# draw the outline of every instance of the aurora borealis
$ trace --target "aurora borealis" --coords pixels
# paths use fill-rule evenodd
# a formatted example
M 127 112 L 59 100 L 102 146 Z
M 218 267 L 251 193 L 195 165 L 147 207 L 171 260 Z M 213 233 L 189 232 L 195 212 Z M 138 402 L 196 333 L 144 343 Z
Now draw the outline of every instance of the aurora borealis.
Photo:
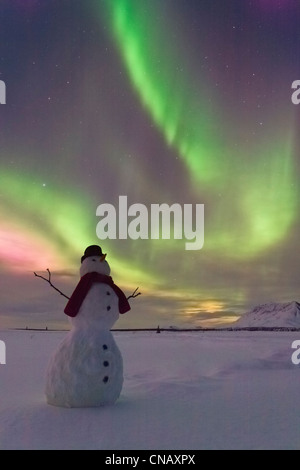
M 165 325 L 204 326 L 229 322 L 249 308 L 264 302 L 298 300 L 299 226 L 299 108 L 291 102 L 292 83 L 300 77 L 300 36 L 298 32 L 300 6 L 298 0 L 186 0 L 60 0 L 4 1 L 0 5 L 0 79 L 6 83 L 6 105 L 0 105 L 1 158 L 0 163 L 0 268 L 0 321 L 4 326 L 65 325 L 63 299 L 31 274 L 33 270 L 42 272 L 49 268 L 58 287 L 69 295 L 77 283 L 80 258 L 86 246 L 97 242 L 107 254 L 114 280 L 129 294 L 138 286 L 143 295 L 132 301 L 132 312 L 118 322 L 120 327 L 133 327 Z M 121 239 L 99 241 L 96 234 L 96 206 L 105 203 L 117 206 L 120 195 L 128 196 L 128 204 L 205 204 L 205 243 L 200 251 L 185 251 L 183 240 Z

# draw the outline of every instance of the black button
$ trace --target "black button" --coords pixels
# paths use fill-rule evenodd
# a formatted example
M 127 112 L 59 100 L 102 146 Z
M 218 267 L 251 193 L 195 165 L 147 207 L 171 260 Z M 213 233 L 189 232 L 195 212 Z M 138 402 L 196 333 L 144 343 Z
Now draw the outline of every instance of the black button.
M 109 366 L 109 362 L 108 361 L 104 361 L 103 364 L 106 368 L 107 367 Z
M 108 376 L 105 376 L 103 380 L 104 383 L 107 383 L 109 379 Z
M 106 344 L 103 345 L 103 350 L 107 350 L 108 348 Z
M 106 294 L 109 295 L 110 295 L 110 292 L 107 291 Z
M 107 307 L 108 312 L 111 308 L 110 306 L 107 306 Z

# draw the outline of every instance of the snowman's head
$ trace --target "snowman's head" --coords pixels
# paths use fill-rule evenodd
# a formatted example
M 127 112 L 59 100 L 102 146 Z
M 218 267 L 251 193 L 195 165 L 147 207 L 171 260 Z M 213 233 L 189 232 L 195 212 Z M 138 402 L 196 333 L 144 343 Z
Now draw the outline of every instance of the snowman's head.
M 117 320 L 119 316 L 118 299 L 111 287 L 104 283 L 94 283 L 90 288 L 82 303 L 77 315 L 69 319 L 75 329 L 110 329 Z M 89 273 L 97 273 L 108 276 L 110 275 L 110 267 L 106 259 L 106 254 L 102 254 L 102 249 L 97 245 L 92 245 L 87 247 L 81 259 L 80 276 L 82 277 Z
M 80 269 L 80 275 L 81 277 L 88 273 L 95 272 L 105 275 L 110 275 L 110 267 L 108 263 L 105 258 L 106 258 L 106 255 L 103 255 L 99 256 L 90 256 L 85 258 L 82 262 Z
M 105 330 L 109 330 L 119 318 L 118 298 L 111 287 L 104 283 L 99 283 L 95 282 L 90 288 L 82 303 L 77 315 L 74 317 L 70 318 L 71 323 L 74 328 L 92 332 L 92 330 L 97 331 L 98 329 Z M 81 277 L 88 273 L 94 272 L 109 276 L 110 272 L 110 268 L 105 258 L 106 254 L 99 256 L 89 256 L 83 260 L 80 269 L 80 273 Z

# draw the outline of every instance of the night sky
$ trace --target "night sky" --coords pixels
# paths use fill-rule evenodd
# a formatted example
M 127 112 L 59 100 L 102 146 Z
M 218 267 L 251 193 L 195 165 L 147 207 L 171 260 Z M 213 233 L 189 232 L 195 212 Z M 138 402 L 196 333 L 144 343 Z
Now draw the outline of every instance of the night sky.
M 65 327 L 68 323 L 64 313 L 65 299 L 43 281 L 34 277 L 33 270 L 44 276 L 47 268 L 51 270 L 53 283 L 67 295 L 71 294 L 79 279 L 80 258 L 88 244 L 99 244 L 107 255 L 113 279 L 128 295 L 138 286 L 143 294 L 131 301 L 132 310 L 120 318 L 117 327 L 208 326 L 225 324 L 259 303 L 299 300 L 299 180 L 300 106 L 292 104 L 292 82 L 300 79 L 300 4 L 297 0 L 3 0 L 0 4 L 0 79 L 6 83 L 6 104 L 0 106 L 0 327 Z M 120 195 L 127 196 L 128 204 L 141 203 L 150 210 L 151 204 L 205 204 L 205 241 L 202 250 L 185 250 L 185 240 L 123 239 L 99 240 L 96 234 L 98 204 L 110 203 L 117 209 Z

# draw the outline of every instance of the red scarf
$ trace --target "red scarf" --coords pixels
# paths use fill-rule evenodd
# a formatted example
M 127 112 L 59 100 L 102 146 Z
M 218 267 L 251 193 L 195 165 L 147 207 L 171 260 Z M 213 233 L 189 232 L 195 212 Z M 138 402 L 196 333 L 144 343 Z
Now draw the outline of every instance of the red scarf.
M 104 275 L 96 272 L 92 272 L 86 274 L 82 276 L 64 310 L 64 313 L 71 317 L 75 317 L 77 314 L 81 306 L 83 301 L 94 282 L 104 283 L 109 285 L 113 289 L 119 300 L 119 304 L 118 305 L 120 314 L 123 314 L 130 310 L 131 308 L 127 299 L 125 295 L 121 289 L 115 284 L 110 276 Z

